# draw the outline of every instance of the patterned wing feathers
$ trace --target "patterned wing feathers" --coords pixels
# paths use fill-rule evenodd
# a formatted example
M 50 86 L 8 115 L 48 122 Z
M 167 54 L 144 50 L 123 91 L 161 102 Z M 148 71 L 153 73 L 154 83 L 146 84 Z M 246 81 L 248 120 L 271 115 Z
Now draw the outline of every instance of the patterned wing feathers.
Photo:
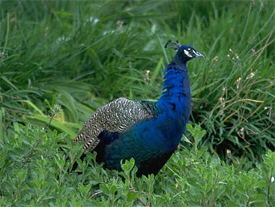
M 97 146 L 100 141 L 98 136 L 102 131 L 115 132 L 119 132 L 121 133 L 126 131 L 136 123 L 145 119 L 149 119 L 153 117 L 153 114 L 140 103 L 123 98 L 120 98 L 113 101 L 108 104 L 101 107 L 85 122 L 82 129 L 77 136 L 73 141 L 74 143 L 80 141 L 84 142 L 84 149 L 90 151 L 91 151 Z

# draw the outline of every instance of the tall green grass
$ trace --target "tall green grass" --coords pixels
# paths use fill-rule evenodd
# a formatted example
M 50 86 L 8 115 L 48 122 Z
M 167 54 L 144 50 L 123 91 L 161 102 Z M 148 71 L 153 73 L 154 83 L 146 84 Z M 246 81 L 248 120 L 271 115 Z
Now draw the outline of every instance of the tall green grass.
M 157 99 L 160 95 L 164 68 L 175 52 L 171 50 L 164 50 L 163 46 L 168 39 L 178 40 L 182 44 L 191 45 L 206 56 L 205 60 L 196 60 L 189 63 L 189 70 L 193 99 L 192 114 L 191 121 L 199 124 L 207 131 L 202 143 L 222 157 L 227 157 L 233 162 L 239 163 L 238 157 L 247 157 L 254 161 L 259 160 L 262 154 L 275 147 L 275 113 L 274 106 L 275 102 L 274 35 L 274 2 L 268 1 L 237 2 L 233 1 L 168 1 L 67 1 L 21 1 L 0 1 L 0 82 L 0 105 L 1 137 L 10 137 L 17 122 L 46 126 L 54 113 L 54 119 L 50 126 L 67 133 L 73 138 L 81 125 L 97 107 L 121 96 L 132 98 Z

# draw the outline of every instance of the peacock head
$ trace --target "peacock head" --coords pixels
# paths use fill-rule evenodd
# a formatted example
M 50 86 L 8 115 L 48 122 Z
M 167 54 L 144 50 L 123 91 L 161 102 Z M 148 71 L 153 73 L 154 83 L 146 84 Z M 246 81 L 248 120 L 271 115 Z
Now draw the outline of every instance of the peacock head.
M 170 39 L 166 44 L 165 47 L 166 49 L 168 45 L 175 50 L 177 50 L 177 52 L 172 62 L 179 64 L 184 64 L 184 65 L 190 60 L 194 58 L 199 57 L 204 58 L 204 56 L 200 53 L 196 51 L 193 47 L 186 45 L 180 45 L 178 41 L 174 42 L 173 43 Z

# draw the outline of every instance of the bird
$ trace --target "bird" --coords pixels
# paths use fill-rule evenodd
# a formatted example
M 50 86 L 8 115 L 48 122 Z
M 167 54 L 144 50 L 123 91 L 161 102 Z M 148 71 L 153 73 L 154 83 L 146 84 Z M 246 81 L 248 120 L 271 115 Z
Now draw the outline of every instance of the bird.
M 137 100 L 130 100 L 126 98 L 119 98 L 97 109 L 84 124 L 82 128 L 73 141 L 73 145 L 77 142 L 83 142 L 83 147 L 86 152 L 96 152 L 96 162 L 103 163 L 105 168 L 121 171 L 121 163 L 134 158 L 137 169 L 136 177 L 146 176 L 152 174 L 156 175 L 165 164 L 177 148 L 184 132 L 191 113 L 191 96 L 187 62 L 195 58 L 204 56 L 192 47 L 187 45 L 182 45 L 177 41 L 173 43 L 170 39 L 165 45 L 165 49 L 169 46 L 173 49 L 177 51 L 174 57 L 164 70 L 164 78 L 161 96 L 157 101 Z

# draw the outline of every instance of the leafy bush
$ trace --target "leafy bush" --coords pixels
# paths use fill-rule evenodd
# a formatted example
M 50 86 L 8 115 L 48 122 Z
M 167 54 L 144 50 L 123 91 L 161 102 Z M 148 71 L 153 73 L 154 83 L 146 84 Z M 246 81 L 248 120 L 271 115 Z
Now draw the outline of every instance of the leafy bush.
M 137 170 L 133 159 L 122 164 L 123 172 L 112 171 L 103 169 L 101 165 L 95 164 L 95 154 L 88 153 L 83 162 L 79 159 L 82 152 L 82 145 L 72 146 L 65 133 L 59 133 L 49 130 L 46 134 L 45 129 L 27 124 L 27 126 L 17 125 L 15 133 L 10 139 L 1 144 L 0 177 L 0 206 L 100 206 L 178 206 L 273 206 L 275 202 L 275 184 L 274 180 L 275 170 L 275 153 L 270 151 L 263 157 L 263 162 L 255 168 L 248 171 L 242 170 L 240 166 L 228 165 L 221 161 L 218 156 L 209 154 L 206 147 L 196 148 L 197 144 L 205 133 L 199 126 L 188 126 L 189 133 L 194 135 L 194 142 L 191 150 L 185 148 L 186 143 L 182 143 L 180 149 L 171 158 L 155 178 L 152 174 L 147 177 L 137 178 L 135 174 Z M 69 171 L 75 159 L 80 164 L 75 171 Z

